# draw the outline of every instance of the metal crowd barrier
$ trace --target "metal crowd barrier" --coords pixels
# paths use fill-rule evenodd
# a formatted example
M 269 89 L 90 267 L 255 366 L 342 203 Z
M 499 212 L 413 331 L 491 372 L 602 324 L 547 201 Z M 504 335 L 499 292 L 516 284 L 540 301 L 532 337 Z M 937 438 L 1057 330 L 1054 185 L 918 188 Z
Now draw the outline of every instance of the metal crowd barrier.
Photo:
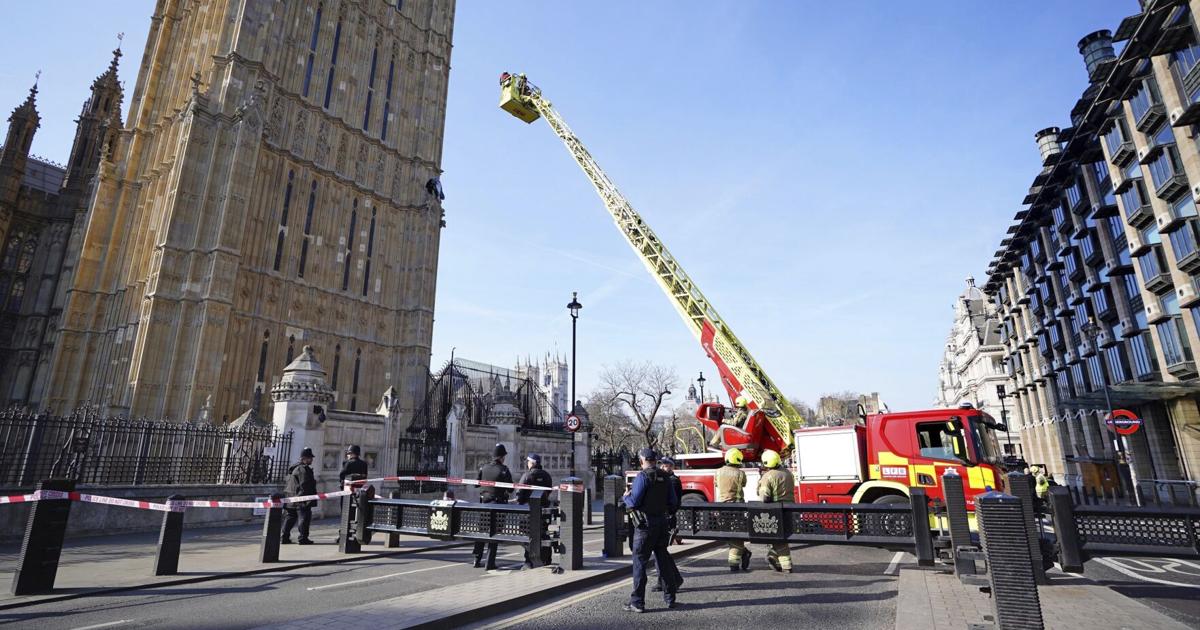
M 582 569 L 582 524 L 584 508 L 582 493 L 564 491 L 561 503 L 533 496 L 526 505 L 470 503 L 459 501 L 427 501 L 393 498 L 374 498 L 369 486 L 356 494 L 356 501 L 347 501 L 343 513 L 342 542 L 350 544 L 342 550 L 347 553 L 357 551 L 356 541 L 369 541 L 371 532 L 393 535 L 404 534 L 447 540 L 517 544 L 541 550 L 530 558 L 535 566 L 549 564 L 554 551 L 565 555 L 560 567 L 567 569 Z
M 1064 571 L 1082 573 L 1084 561 L 1091 558 L 1108 555 L 1141 555 L 1192 558 L 1200 557 L 1200 508 L 1178 507 L 1079 506 L 1072 503 L 1070 494 L 1065 488 L 1053 487 L 1049 495 L 1052 517 L 1059 548 L 1059 560 Z
M 676 514 L 679 536 L 690 539 L 725 540 L 743 540 L 754 543 L 786 542 L 865 545 L 912 552 L 922 566 L 933 566 L 933 548 L 929 517 L 928 499 L 923 489 L 913 489 L 910 504 L 800 504 L 776 503 L 684 503 Z M 605 529 L 619 527 L 619 519 L 605 520 Z M 613 531 L 613 540 L 624 538 L 618 531 Z

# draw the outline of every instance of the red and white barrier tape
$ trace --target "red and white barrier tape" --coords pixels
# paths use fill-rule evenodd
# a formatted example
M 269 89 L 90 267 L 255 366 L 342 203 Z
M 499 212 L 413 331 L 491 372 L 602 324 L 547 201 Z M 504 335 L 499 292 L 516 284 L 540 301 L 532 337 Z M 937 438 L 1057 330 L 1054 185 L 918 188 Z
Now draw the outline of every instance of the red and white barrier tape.
M 287 504 L 311 501 L 318 501 L 352 494 L 351 487 L 372 483 L 392 481 L 424 481 L 445 483 L 455 485 L 465 485 L 539 491 L 583 492 L 583 484 L 560 484 L 554 487 L 517 483 L 500 482 L 453 477 L 417 476 L 388 476 L 348 482 L 346 489 L 309 495 L 283 498 L 277 501 L 254 501 L 250 502 L 195 500 L 168 501 L 161 503 L 72 492 L 41 490 L 28 494 L 0 496 L 0 504 L 11 504 L 44 500 L 69 500 L 159 511 L 182 511 L 188 507 L 211 508 L 266 508 L 281 507 Z
M 170 501 L 161 503 L 88 494 L 76 492 L 67 492 L 48 490 L 40 490 L 30 494 L 0 496 L 0 504 L 31 502 L 46 500 L 69 500 L 149 510 L 178 512 L 190 507 L 221 508 L 263 508 L 282 507 L 287 504 L 345 496 L 352 494 L 351 490 L 343 490 L 302 496 L 282 498 L 278 501 L 244 502 L 226 501 L 192 500 Z
M 387 476 L 353 481 L 346 484 L 356 486 L 374 482 L 397 481 L 421 481 L 440 482 L 455 485 L 474 485 L 478 486 L 549 491 L 584 492 L 583 484 L 560 484 L 555 487 L 539 486 L 527 484 L 490 481 L 453 477 L 413 476 Z

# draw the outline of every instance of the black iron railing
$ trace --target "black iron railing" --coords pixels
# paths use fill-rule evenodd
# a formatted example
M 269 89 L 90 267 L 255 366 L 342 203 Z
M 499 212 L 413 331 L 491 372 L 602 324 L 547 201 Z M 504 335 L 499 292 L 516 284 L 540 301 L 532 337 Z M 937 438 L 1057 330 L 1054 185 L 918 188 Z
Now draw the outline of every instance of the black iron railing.
M 755 542 L 787 541 L 792 542 L 853 544 L 902 548 L 915 547 L 918 532 L 928 538 L 930 534 L 927 517 L 922 528 L 914 528 L 914 514 L 910 504 L 800 504 L 778 503 L 685 503 L 676 514 L 680 535 L 687 538 L 749 540 Z
M 528 544 L 532 540 L 551 542 L 553 538 L 549 528 L 558 513 L 549 502 L 536 505 L 525 505 L 435 502 L 406 499 L 390 499 L 378 498 L 370 501 L 372 509 L 371 523 L 366 528 L 376 532 L 396 533 L 443 538 Z M 531 520 L 536 518 L 542 522 L 536 533 L 530 528 Z
M 1074 505 L 1067 489 L 1056 487 L 1050 490 L 1049 501 L 1060 554 L 1060 562 L 1066 571 L 1082 572 L 1083 562 L 1092 557 L 1111 555 L 1142 555 L 1193 558 L 1200 557 L 1200 508 L 1184 507 L 1151 507 Z
M 11 409 L 0 412 L 0 486 L 29 486 L 45 478 L 66 479 L 89 485 L 212 484 L 280 483 L 285 476 L 290 457 L 291 433 L 279 434 L 271 427 L 248 426 L 237 428 L 220 427 L 207 424 L 165 422 L 108 417 L 83 411 L 66 416 L 35 414 L 25 410 Z

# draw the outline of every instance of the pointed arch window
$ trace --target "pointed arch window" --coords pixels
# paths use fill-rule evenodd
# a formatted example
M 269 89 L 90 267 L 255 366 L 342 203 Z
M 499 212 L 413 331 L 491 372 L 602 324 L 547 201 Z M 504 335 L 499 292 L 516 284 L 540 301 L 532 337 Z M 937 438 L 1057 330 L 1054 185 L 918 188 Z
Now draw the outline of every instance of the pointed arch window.
M 384 99 L 384 103 L 382 125 L 380 135 L 380 139 L 386 142 L 389 119 L 391 111 L 390 105 L 393 91 L 393 83 L 395 63 L 395 56 L 393 54 L 389 63 Z
M 336 393 L 338 385 L 340 366 L 340 355 L 341 347 L 339 343 L 335 348 L 334 360 L 333 364 L 331 381 L 333 390 Z
M 378 52 L 378 45 L 373 49 L 367 87 L 367 94 L 362 128 L 365 132 L 369 130 L 370 117 L 373 98 L 375 90 L 375 82 Z
M 340 44 L 340 37 L 342 30 L 342 21 L 339 17 L 335 30 L 333 46 L 331 54 L 330 65 L 328 70 L 327 81 L 324 98 L 324 108 L 328 109 L 330 105 Z
M 308 97 L 310 92 L 313 68 L 314 65 L 323 7 L 323 3 L 319 3 L 317 8 L 314 20 L 307 59 L 302 94 L 304 97 Z
M 353 370 L 352 385 L 351 412 L 356 410 L 357 395 L 358 391 L 361 361 L 361 349 L 357 349 L 355 359 Z
M 294 350 L 295 336 L 290 334 L 288 341 L 288 345 L 286 362 L 287 366 L 291 364 L 294 358 Z
M 349 232 L 347 238 L 343 272 L 342 289 L 344 291 L 348 290 L 349 281 L 351 269 L 351 263 L 353 255 L 353 248 L 355 233 L 357 228 L 356 224 L 357 220 L 357 211 L 358 203 L 356 198 L 353 202 L 353 207 L 349 227 Z
M 377 209 L 372 207 L 372 215 L 369 229 L 363 280 L 362 289 L 362 295 L 367 297 L 370 278 L 371 264 L 371 260 L 373 252 L 373 242 L 375 234 Z
M 317 182 L 315 178 L 311 185 L 307 208 L 301 252 L 299 264 L 298 277 L 302 278 L 304 277 L 310 238 L 311 240 L 311 229 L 316 197 L 317 191 Z
M 264 330 L 264 334 L 260 349 L 260 358 L 257 373 L 257 383 L 265 383 L 265 373 L 268 354 L 270 333 Z
M 273 271 L 280 271 L 281 267 L 285 236 L 291 199 L 293 190 L 294 178 L 294 170 L 289 170 L 279 228 L 278 232 L 276 250 L 273 265 Z

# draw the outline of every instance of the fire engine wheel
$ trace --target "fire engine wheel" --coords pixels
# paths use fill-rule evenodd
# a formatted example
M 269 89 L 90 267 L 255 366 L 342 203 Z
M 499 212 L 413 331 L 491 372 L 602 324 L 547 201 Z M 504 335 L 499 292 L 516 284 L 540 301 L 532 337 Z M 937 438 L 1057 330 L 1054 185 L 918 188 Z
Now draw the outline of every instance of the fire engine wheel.
M 685 493 L 681 499 L 681 503 L 685 504 L 694 503 L 701 503 L 705 502 L 705 498 L 702 494 L 694 492 Z
M 886 515 L 881 518 L 877 525 L 888 534 L 898 536 L 908 535 L 911 531 L 908 515 Z M 884 495 L 873 500 L 871 504 L 890 505 L 899 505 L 909 503 L 909 499 L 901 495 Z

